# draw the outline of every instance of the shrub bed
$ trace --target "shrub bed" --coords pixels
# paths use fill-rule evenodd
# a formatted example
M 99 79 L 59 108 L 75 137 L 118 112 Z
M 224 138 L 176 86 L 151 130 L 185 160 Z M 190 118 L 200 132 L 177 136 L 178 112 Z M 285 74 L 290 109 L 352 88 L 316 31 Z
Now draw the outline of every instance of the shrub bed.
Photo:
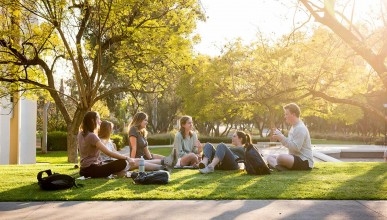
M 47 150 L 50 151 L 67 151 L 67 132 L 61 131 L 51 131 L 53 132 L 48 132 L 47 137 Z
M 67 151 L 67 132 L 61 131 L 54 131 L 48 133 L 47 138 L 47 149 L 50 151 Z M 327 135 L 316 134 L 311 137 L 317 139 L 333 140 L 344 141 L 354 141 L 363 143 L 380 145 L 384 145 L 384 139 L 370 138 L 355 136 L 333 135 Z M 174 141 L 175 132 L 170 132 L 168 133 L 158 134 L 154 134 L 148 135 L 147 140 L 149 145 L 172 145 Z M 128 134 L 123 132 L 114 134 L 110 137 L 116 145 L 118 150 L 119 150 L 128 145 L 129 145 Z M 231 137 L 219 137 L 203 136 L 199 136 L 200 141 L 203 143 L 211 142 L 209 143 L 231 143 Z M 255 144 L 258 142 L 270 142 L 270 139 L 267 137 L 262 138 L 253 136 L 253 143 Z

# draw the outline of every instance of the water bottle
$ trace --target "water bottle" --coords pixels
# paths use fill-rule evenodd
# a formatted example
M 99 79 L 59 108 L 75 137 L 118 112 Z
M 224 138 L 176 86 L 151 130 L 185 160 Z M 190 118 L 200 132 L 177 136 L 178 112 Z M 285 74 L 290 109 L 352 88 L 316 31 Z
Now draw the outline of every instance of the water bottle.
M 139 172 L 145 172 L 145 161 L 142 155 L 139 162 Z

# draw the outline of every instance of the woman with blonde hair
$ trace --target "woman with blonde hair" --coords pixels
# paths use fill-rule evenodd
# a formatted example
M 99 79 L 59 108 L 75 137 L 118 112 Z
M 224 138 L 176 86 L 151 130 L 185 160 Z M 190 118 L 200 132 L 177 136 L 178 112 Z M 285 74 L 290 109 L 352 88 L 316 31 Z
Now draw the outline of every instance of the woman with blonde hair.
M 162 155 L 156 154 L 151 153 L 148 147 L 148 143 L 146 138 L 148 133 L 146 129 L 148 122 L 148 115 L 143 112 L 137 112 L 134 116 L 132 121 L 129 126 L 129 130 L 128 134 L 129 138 L 130 156 L 132 158 L 140 158 L 141 156 L 147 161 L 151 163 L 155 163 L 167 166 L 168 168 L 172 168 L 176 165 L 177 159 L 177 155 L 175 150 L 173 149 L 171 154 L 166 157 Z
M 109 150 L 113 152 L 117 152 L 117 149 L 115 144 L 110 138 L 113 131 L 114 125 L 112 122 L 104 120 L 104 121 L 101 122 L 100 128 L 98 132 L 98 135 L 101 141 Z M 108 162 L 115 160 L 115 158 L 109 156 L 102 152 L 100 154 L 100 160 L 105 163 Z

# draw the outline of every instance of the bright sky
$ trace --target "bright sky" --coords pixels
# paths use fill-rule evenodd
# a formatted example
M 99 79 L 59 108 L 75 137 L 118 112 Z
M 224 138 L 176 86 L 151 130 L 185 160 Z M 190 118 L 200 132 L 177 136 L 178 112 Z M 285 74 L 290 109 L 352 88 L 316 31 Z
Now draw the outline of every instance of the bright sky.
M 198 23 L 197 31 L 201 36 L 202 42 L 198 45 L 195 48 L 197 52 L 212 55 L 218 55 L 220 52 L 220 47 L 226 43 L 240 37 L 246 42 L 249 42 L 256 38 L 256 34 L 261 31 L 265 36 L 278 37 L 291 29 L 291 19 L 286 19 L 285 15 L 292 16 L 289 9 L 277 1 L 273 0 L 201 0 L 202 6 L 204 8 L 207 18 L 206 22 L 202 22 Z
M 262 32 L 265 38 L 275 39 L 292 31 L 294 11 L 294 5 L 296 1 L 280 0 L 200 0 L 207 16 L 207 21 L 198 23 L 196 32 L 201 35 L 201 43 L 195 46 L 195 50 L 199 53 L 215 56 L 220 54 L 220 48 L 228 42 L 232 41 L 239 37 L 246 43 L 250 42 L 256 38 L 257 33 Z M 365 4 L 372 4 L 375 0 L 356 0 L 356 9 L 363 10 L 366 8 Z M 303 16 L 300 12 L 297 16 Z

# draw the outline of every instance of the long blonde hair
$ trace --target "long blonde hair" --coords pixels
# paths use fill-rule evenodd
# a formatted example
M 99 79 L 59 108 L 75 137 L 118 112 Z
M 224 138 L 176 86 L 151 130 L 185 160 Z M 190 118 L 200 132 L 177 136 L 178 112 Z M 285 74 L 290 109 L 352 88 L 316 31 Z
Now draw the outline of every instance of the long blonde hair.
M 104 139 L 110 139 L 111 133 L 112 135 L 114 125 L 113 124 L 112 122 L 104 120 L 104 121 L 101 122 L 99 132 L 98 130 L 98 134 L 99 138 Z

